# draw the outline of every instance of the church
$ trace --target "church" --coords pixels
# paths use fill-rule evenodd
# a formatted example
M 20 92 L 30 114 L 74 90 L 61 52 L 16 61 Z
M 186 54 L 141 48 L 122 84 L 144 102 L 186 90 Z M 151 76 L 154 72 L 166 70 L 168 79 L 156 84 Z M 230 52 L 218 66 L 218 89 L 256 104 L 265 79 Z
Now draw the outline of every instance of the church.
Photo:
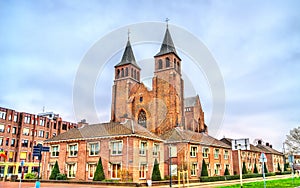
M 233 176 L 233 162 L 231 146 L 219 140 L 209 136 L 199 96 L 184 98 L 184 81 L 182 77 L 182 61 L 177 52 L 169 29 L 167 25 L 162 43 L 158 53 L 154 54 L 152 88 L 146 87 L 141 81 L 141 68 L 136 61 L 129 37 L 121 59 L 114 67 L 114 77 L 112 91 L 111 116 L 110 122 L 89 125 L 84 122 L 79 123 L 77 127 L 45 141 L 45 145 L 50 146 L 50 153 L 46 153 L 45 170 L 42 175 L 45 179 L 49 178 L 52 168 L 57 160 L 61 173 L 66 174 L 68 179 L 89 181 L 93 179 L 99 157 L 101 157 L 106 179 L 113 180 L 141 182 L 151 179 L 154 163 L 158 161 L 162 179 L 170 175 L 177 176 L 179 172 L 186 171 L 190 179 L 199 179 L 203 161 L 207 164 L 208 176 L 224 175 L 225 169 Z

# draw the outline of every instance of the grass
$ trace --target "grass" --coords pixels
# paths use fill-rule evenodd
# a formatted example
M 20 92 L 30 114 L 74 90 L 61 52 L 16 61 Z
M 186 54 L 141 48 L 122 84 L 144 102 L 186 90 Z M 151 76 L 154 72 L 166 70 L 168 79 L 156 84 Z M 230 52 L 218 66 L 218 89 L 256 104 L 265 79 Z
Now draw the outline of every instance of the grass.
M 294 178 L 294 181 L 292 178 L 288 178 L 286 179 L 272 180 L 266 181 L 266 187 L 269 188 L 295 188 L 296 186 L 300 186 L 300 178 Z M 243 188 L 263 188 L 264 186 L 264 182 L 262 181 L 258 181 L 260 182 L 243 183 Z M 235 185 L 225 186 L 221 186 L 217 188 L 240 188 L 240 184 L 236 184 Z

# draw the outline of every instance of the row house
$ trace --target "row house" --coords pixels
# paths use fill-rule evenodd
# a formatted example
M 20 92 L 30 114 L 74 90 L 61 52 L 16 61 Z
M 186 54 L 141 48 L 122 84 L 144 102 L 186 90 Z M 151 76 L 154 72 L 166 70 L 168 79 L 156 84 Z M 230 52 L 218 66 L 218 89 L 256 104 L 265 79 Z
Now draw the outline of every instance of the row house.
M 48 113 L 34 114 L 23 112 L 18 112 L 14 110 L 0 107 L 0 147 L 6 154 L 7 158 L 0 157 L 0 176 L 3 177 L 7 175 L 17 174 L 21 173 L 20 161 L 24 161 L 25 163 L 24 171 L 26 173 L 38 170 L 38 162 L 37 158 L 32 156 L 33 151 L 33 147 L 39 143 L 43 143 L 44 140 L 54 137 L 61 133 L 65 132 L 71 128 L 77 127 L 77 124 L 72 123 L 65 121 L 57 114 L 50 112 Z
M 188 171 L 189 179 L 198 179 L 201 174 L 202 165 L 203 159 L 207 165 L 208 171 L 209 176 L 219 176 L 224 174 L 226 167 L 228 168 L 230 174 L 233 174 L 232 162 L 232 158 L 231 147 L 220 141 L 212 137 L 205 133 L 199 133 L 181 128 L 182 127 L 176 127 L 168 132 L 161 136 L 165 143 L 165 169 L 164 175 L 167 176 L 170 174 L 169 168 L 167 168 L 171 161 L 171 169 L 172 175 L 177 176 L 177 173 L 183 171 Z
M 255 166 L 254 168 L 255 164 L 259 173 L 262 173 L 262 164 L 260 160 L 261 153 L 265 153 L 266 157 L 267 157 L 267 161 L 266 165 L 267 165 L 268 172 L 277 172 L 278 170 L 278 163 L 283 171 L 284 168 L 283 153 L 279 152 L 272 148 L 272 145 L 269 145 L 269 143 L 266 143 L 266 145 L 263 145 L 261 140 L 259 140 L 257 144 L 258 145 L 254 145 L 250 144 L 250 150 L 243 150 L 239 153 L 241 153 L 241 163 L 245 163 L 246 168 L 249 173 L 253 173 Z M 234 174 L 238 174 L 240 173 L 239 168 L 238 151 L 233 149 L 232 153 L 233 163 L 233 168 Z M 232 140 L 234 139 L 226 138 L 222 138 L 221 141 L 225 143 L 229 146 L 233 145 L 232 144 Z
M 46 141 L 45 142 L 46 145 L 50 146 L 50 153 L 47 153 L 46 162 L 47 168 L 44 178 L 48 179 L 57 160 L 61 173 L 66 174 L 68 179 L 75 180 L 84 180 L 88 181 L 93 179 L 94 174 L 99 158 L 101 157 L 103 167 L 106 179 L 126 181 L 128 180 L 136 182 L 146 182 L 147 179 L 151 179 L 151 177 L 155 159 L 160 163 L 160 169 L 163 173 L 164 169 L 163 141 L 160 138 L 145 128 L 131 121 L 127 120 L 122 123 L 117 123 L 113 122 L 83 126 L 80 128 L 71 130 Z

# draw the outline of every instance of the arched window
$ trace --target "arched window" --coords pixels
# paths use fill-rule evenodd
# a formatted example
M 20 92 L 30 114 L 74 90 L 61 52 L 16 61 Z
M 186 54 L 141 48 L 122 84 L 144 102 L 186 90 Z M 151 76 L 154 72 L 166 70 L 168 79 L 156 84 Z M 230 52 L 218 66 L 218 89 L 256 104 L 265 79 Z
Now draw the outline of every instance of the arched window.
M 127 78 L 128 74 L 128 67 L 126 67 L 125 71 L 125 75 Z
M 133 77 L 133 68 L 131 68 L 131 77 Z
M 118 68 L 116 74 L 116 79 L 118 79 L 120 75 L 120 70 Z
M 180 71 L 180 66 L 178 61 L 177 64 L 178 71 Z
M 158 69 L 162 69 L 162 60 L 160 58 L 158 61 Z
M 166 58 L 166 67 L 170 67 L 170 59 L 168 58 Z
M 124 69 L 122 67 L 121 72 L 121 77 L 124 77 Z
M 174 69 L 176 69 L 176 58 L 174 58 Z
M 136 79 L 136 70 L 134 70 L 134 79 Z
M 146 114 L 147 113 L 143 110 L 141 110 L 138 115 L 138 124 L 139 124 L 146 128 L 147 119 Z
M 141 79 L 140 78 L 140 75 L 138 70 L 137 72 L 137 80 Z

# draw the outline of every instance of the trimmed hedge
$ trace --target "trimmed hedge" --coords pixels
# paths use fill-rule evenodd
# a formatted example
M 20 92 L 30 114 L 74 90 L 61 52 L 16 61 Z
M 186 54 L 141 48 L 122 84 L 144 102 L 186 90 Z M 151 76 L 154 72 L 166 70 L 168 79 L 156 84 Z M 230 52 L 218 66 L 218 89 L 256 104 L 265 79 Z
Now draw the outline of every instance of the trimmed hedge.
M 208 176 L 204 177 L 200 177 L 200 182 L 211 182 L 218 181 L 235 180 L 240 178 L 240 176 L 238 175 L 230 175 L 232 176 L 228 175 L 230 176 L 218 176 L 206 177 Z M 243 179 L 253 178 L 262 177 L 262 174 L 243 174 Z M 275 173 L 266 173 L 265 175 L 266 177 L 269 176 L 275 176 Z

